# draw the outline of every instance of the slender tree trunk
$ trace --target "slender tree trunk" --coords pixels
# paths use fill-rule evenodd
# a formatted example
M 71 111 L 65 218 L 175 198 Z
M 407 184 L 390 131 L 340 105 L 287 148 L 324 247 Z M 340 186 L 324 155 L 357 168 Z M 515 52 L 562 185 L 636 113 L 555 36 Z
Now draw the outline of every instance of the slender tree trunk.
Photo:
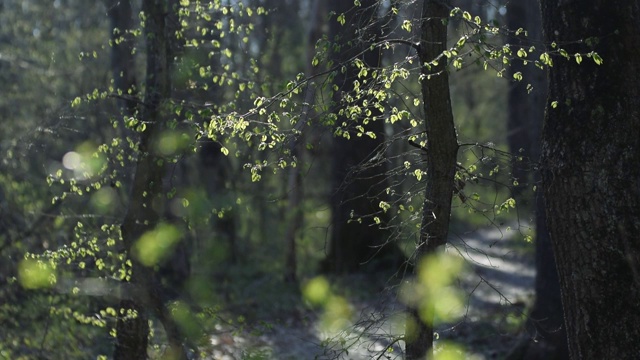
M 121 303 L 116 327 L 117 335 L 113 359 L 146 359 L 147 355 L 149 329 L 147 312 L 150 311 L 157 316 L 164 325 L 170 344 L 170 351 L 174 359 L 184 359 L 177 327 L 163 304 L 161 290 L 153 269 L 143 265 L 135 256 L 131 256 L 134 245 L 143 234 L 153 229 L 159 224 L 165 200 L 163 192 L 164 159 L 154 153 L 154 144 L 163 127 L 164 116 L 167 109 L 170 92 L 168 61 L 169 52 L 167 34 L 165 30 L 165 16 L 167 8 L 164 0 L 144 0 L 142 6 L 145 17 L 144 31 L 146 42 L 147 63 L 146 90 L 141 120 L 146 124 L 146 129 L 140 133 L 138 156 L 130 203 L 122 225 L 122 235 L 126 250 L 132 263 L 130 280 L 132 292 Z
M 423 208 L 420 236 L 415 253 L 416 260 L 434 253 L 447 242 L 450 216 L 458 147 L 457 138 L 451 106 L 448 76 L 445 59 L 439 59 L 438 66 L 429 65 L 430 62 L 440 56 L 447 46 L 447 21 L 450 11 L 447 0 L 423 0 L 421 35 L 419 54 L 422 72 L 421 77 L 421 85 L 424 107 L 427 142 L 426 161 L 427 166 L 425 198 Z M 433 340 L 433 318 L 422 318 L 416 308 L 410 308 L 406 336 L 406 359 L 423 359 L 432 352 Z
M 549 73 L 549 100 L 558 102 L 556 108 L 548 104 L 543 131 L 542 160 L 543 185 L 548 223 L 558 267 L 570 354 L 572 359 L 640 359 L 640 263 L 640 105 L 640 3 L 632 0 L 613 1 L 597 0 L 589 2 L 542 0 L 543 27 L 546 42 L 555 42 L 570 54 L 597 51 L 604 61 L 601 66 L 585 56 L 579 66 L 574 59 L 554 58 L 554 64 Z
M 297 283 L 297 271 L 296 238 L 303 224 L 303 211 L 302 207 L 303 187 L 302 176 L 300 166 L 303 154 L 298 143 L 302 139 L 294 139 L 290 148 L 293 156 L 299 164 L 296 167 L 289 170 L 288 186 L 288 205 L 287 209 L 288 215 L 285 236 L 285 266 L 284 281 L 288 283 Z
M 296 239 L 302 227 L 304 214 L 302 207 L 303 192 L 302 167 L 304 153 L 305 131 L 308 127 L 315 98 L 315 84 L 311 83 L 307 86 L 300 122 L 295 128 L 299 133 L 298 137 L 290 143 L 291 156 L 296 159 L 298 166 L 289 168 L 288 189 L 288 213 L 287 226 L 285 234 L 286 257 L 285 262 L 285 282 L 297 282 Z M 312 0 L 311 5 L 310 18 L 307 36 L 307 50 L 306 59 L 308 76 L 312 75 L 315 71 L 312 65 L 312 60 L 315 54 L 315 44 L 321 35 L 321 29 L 326 12 L 320 0 Z
M 531 193 L 532 187 L 531 180 L 537 185 L 540 181 L 540 175 L 534 168 L 540 157 L 541 136 L 547 90 L 546 72 L 538 68 L 531 62 L 527 65 L 515 59 L 510 67 L 508 79 L 513 79 L 512 73 L 520 72 L 524 80 L 520 82 L 513 81 L 509 89 L 508 112 L 508 134 L 507 139 L 510 150 L 514 156 L 512 175 L 519 185 L 514 185 L 514 196 L 520 209 L 534 209 L 535 219 L 536 278 L 535 283 L 536 297 L 530 314 L 531 324 L 538 334 L 517 346 L 526 346 L 526 351 L 514 351 L 513 354 L 522 353 L 549 359 L 567 359 L 568 352 L 560 292 L 560 287 L 551 242 L 546 224 L 544 205 L 542 198 L 542 191 Z M 537 45 L 542 39 L 540 8 L 538 1 L 512 1 L 507 4 L 507 25 L 511 32 L 523 27 L 528 33 L 528 37 L 518 36 L 511 43 L 517 47 L 528 49 L 531 45 Z M 532 84 L 532 89 L 528 91 L 526 84 Z

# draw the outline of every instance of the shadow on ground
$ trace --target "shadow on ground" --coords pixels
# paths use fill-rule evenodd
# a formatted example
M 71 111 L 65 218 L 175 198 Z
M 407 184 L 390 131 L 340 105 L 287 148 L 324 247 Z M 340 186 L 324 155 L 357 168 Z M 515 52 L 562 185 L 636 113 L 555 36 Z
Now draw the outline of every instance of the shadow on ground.
M 397 300 L 397 281 L 385 283 L 366 275 L 353 275 L 335 280 L 336 292 L 344 294 L 354 315 L 350 326 L 342 331 L 328 332 L 322 325 L 323 310 L 310 308 L 299 298 L 293 299 L 295 292 L 282 292 L 289 299 L 279 298 L 277 280 L 260 278 L 247 285 L 256 289 L 246 292 L 245 297 L 258 296 L 262 288 L 271 289 L 271 296 L 256 298 L 252 303 L 255 313 L 241 330 L 232 326 L 219 326 L 219 333 L 210 336 L 211 359 L 233 360 L 238 359 L 401 359 L 403 345 L 399 338 L 404 330 L 403 305 Z M 447 248 L 447 252 L 463 257 L 468 265 L 465 272 L 458 277 L 458 284 L 467 295 L 464 306 L 458 310 L 458 321 L 437 326 L 436 350 L 447 339 L 463 346 L 465 359 L 498 359 L 504 357 L 519 337 L 527 307 L 532 301 L 535 272 L 532 246 L 526 243 L 516 231 L 494 228 L 478 230 L 454 236 Z M 248 312 L 240 306 L 237 312 Z M 375 283 L 372 290 L 369 283 Z

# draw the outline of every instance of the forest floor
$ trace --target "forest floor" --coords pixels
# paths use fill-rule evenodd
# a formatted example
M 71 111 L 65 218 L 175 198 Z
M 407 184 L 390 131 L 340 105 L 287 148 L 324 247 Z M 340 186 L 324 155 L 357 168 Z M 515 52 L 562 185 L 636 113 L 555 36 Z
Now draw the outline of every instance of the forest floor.
M 401 359 L 401 342 L 397 340 L 404 331 L 403 306 L 396 296 L 397 288 L 362 275 L 353 275 L 346 278 L 336 279 L 338 292 L 347 300 L 354 321 L 342 331 L 329 332 L 323 323 L 326 319 L 322 309 L 313 309 L 294 299 L 297 295 L 273 288 L 268 279 L 255 279 L 243 297 L 241 322 L 247 325 L 218 325 L 216 334 L 210 336 L 209 358 L 225 360 L 260 359 Z M 447 251 L 463 257 L 467 266 L 457 279 L 458 286 L 464 292 L 463 305 L 457 310 L 458 318 L 453 322 L 437 326 L 436 351 L 449 341 L 456 343 L 462 359 L 499 359 L 504 357 L 524 334 L 527 308 L 532 301 L 535 272 L 532 245 L 526 243 L 516 231 L 493 228 L 460 235 L 448 245 Z M 260 291 L 260 299 L 251 300 L 252 292 Z M 270 288 L 271 295 L 263 293 Z

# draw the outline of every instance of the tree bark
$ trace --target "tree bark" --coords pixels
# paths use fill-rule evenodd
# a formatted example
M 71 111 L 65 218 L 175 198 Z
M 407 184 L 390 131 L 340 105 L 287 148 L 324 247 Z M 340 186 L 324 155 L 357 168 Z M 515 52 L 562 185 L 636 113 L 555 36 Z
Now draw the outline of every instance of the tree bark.
M 111 27 L 111 64 L 115 89 L 116 93 L 121 92 L 123 97 L 118 100 L 121 111 L 127 116 L 133 116 L 137 107 L 137 103 L 134 98 L 136 89 L 134 46 L 135 39 L 129 31 L 134 28 L 132 7 L 130 0 L 105 0 L 108 15 L 110 19 Z
M 299 122 L 294 128 L 298 134 L 294 134 L 295 138 L 289 143 L 292 158 L 296 160 L 298 166 L 289 168 L 288 181 L 288 204 L 287 209 L 288 215 L 285 236 L 285 266 L 284 281 L 290 283 L 297 283 L 297 271 L 296 240 L 303 225 L 304 215 L 302 207 L 302 201 L 304 193 L 302 171 L 302 166 L 304 153 L 305 133 L 308 128 L 315 99 L 315 84 L 310 83 L 306 89 L 303 107 Z M 307 76 L 312 76 L 315 72 L 312 62 L 315 52 L 316 41 L 321 37 L 323 21 L 326 14 L 322 0 L 314 0 L 310 2 L 311 9 L 309 23 L 307 30 L 306 58 L 307 66 L 306 70 Z
M 517 202 L 519 210 L 532 209 L 534 213 L 536 265 L 535 301 L 530 312 L 530 323 L 535 330 L 536 336 L 518 345 L 527 347 L 526 352 L 531 356 L 543 357 L 549 359 L 568 359 L 568 352 L 560 292 L 560 287 L 555 260 L 546 222 L 542 191 L 531 192 L 532 187 L 540 182 L 540 174 L 535 169 L 535 164 L 539 163 L 542 127 L 547 90 L 546 72 L 538 68 L 531 62 L 525 66 L 523 61 L 514 59 L 509 69 L 508 79 L 513 79 L 513 73 L 521 72 L 523 77 L 521 82 L 514 81 L 509 88 L 508 109 L 508 130 L 507 141 L 514 158 L 512 169 L 512 176 L 519 184 L 513 186 L 513 195 Z M 512 42 L 514 52 L 520 47 L 527 49 L 532 45 L 536 46 L 542 40 L 541 15 L 538 1 L 512 1 L 507 4 L 507 25 L 511 32 L 523 27 L 527 32 L 528 37 L 518 36 Z M 528 92 L 526 84 L 532 84 L 532 90 Z M 540 51 L 530 55 L 537 59 Z
M 388 232 L 373 226 L 373 215 L 378 216 L 383 224 L 386 223 L 386 215 L 381 213 L 379 205 L 381 197 L 388 185 L 383 161 L 368 162 L 380 152 L 384 139 L 384 121 L 378 119 L 366 123 L 349 119 L 341 114 L 336 121 L 336 126 L 351 130 L 358 124 L 376 135 L 375 140 L 365 135 L 358 137 L 352 130 L 350 139 L 338 135 L 334 140 L 332 150 L 332 188 L 331 200 L 332 218 L 331 235 L 328 254 L 321 267 L 323 271 L 335 273 L 351 273 L 367 269 L 374 270 L 391 269 L 404 263 L 404 256 L 394 244 L 388 243 Z M 334 64 L 344 64 L 344 71 L 338 70 L 334 80 L 339 89 L 334 93 L 335 113 L 345 108 L 344 98 L 349 96 L 354 90 L 354 81 L 358 79 L 358 69 L 351 63 L 354 58 L 360 59 L 368 69 L 379 67 L 381 55 L 379 48 L 367 49 L 378 34 L 377 0 L 361 1 L 361 6 L 354 6 L 352 1 L 334 0 L 329 4 L 329 9 L 345 16 L 345 24 L 341 25 L 334 17 L 330 21 L 330 38 L 339 42 L 340 50 L 333 53 Z M 371 109 L 375 116 L 380 114 L 378 110 Z M 364 106 L 361 100 L 356 106 Z
M 445 58 L 440 58 L 436 67 L 428 64 L 441 55 L 447 48 L 447 26 L 449 15 L 449 2 L 445 0 L 423 0 L 421 35 L 419 50 L 419 56 L 421 65 L 421 87 L 425 117 L 427 147 L 425 155 L 427 164 L 425 197 L 423 208 L 420 236 L 415 253 L 415 259 L 418 260 L 434 253 L 447 242 L 458 150 L 457 136 L 451 107 L 449 81 Z M 406 338 L 406 359 L 423 359 L 432 352 L 433 342 L 433 318 L 421 318 L 416 307 L 410 307 Z
M 544 80 L 539 78 L 539 73 L 545 73 L 530 62 L 526 65 L 518 58 L 514 58 L 509 66 L 507 79 L 511 81 L 508 92 L 507 142 L 514 157 L 512 164 L 512 178 L 520 184 L 513 186 L 513 195 L 519 205 L 530 206 L 531 200 L 523 194 L 530 180 L 531 159 L 533 160 L 534 143 L 539 140 L 542 126 L 543 106 L 545 100 L 538 96 L 540 92 L 546 92 Z M 508 39 L 515 53 L 521 47 L 528 50 L 535 40 L 541 40 L 540 10 L 536 1 L 516 1 L 507 3 L 507 27 L 511 32 L 523 27 L 528 33 L 527 38 L 523 34 L 514 36 Z M 527 94 L 526 83 L 532 83 L 535 93 Z M 519 72 L 523 75 L 523 81 L 515 81 L 512 75 Z M 516 158 L 522 157 L 521 162 Z
M 542 158 L 543 162 L 542 174 L 547 217 L 559 273 L 570 355 L 574 359 L 636 359 L 640 357 L 640 276 L 639 272 L 640 242 L 640 133 L 639 101 L 640 97 L 640 21 L 640 4 L 631 0 L 616 1 L 594 0 L 587 5 L 574 1 L 542 0 L 543 26 L 546 42 L 554 41 L 570 54 L 597 51 L 604 61 L 600 67 L 584 55 L 581 66 L 572 59 L 556 58 L 549 74 L 549 101 L 558 101 L 556 108 L 548 105 L 543 132 Z
M 147 63 L 144 105 L 141 115 L 146 129 L 140 133 L 138 152 L 138 157 L 129 206 L 121 227 L 124 244 L 132 264 L 130 281 L 133 291 L 120 305 L 120 312 L 116 326 L 117 336 L 113 359 L 147 359 L 147 353 L 149 329 L 147 312 L 150 311 L 157 316 L 164 325 L 170 344 L 170 351 L 175 359 L 185 359 L 186 355 L 182 351 L 178 329 L 164 305 L 161 290 L 153 269 L 145 266 L 132 254 L 133 247 L 140 237 L 157 226 L 163 213 L 164 199 L 162 179 L 165 171 L 165 159 L 154 153 L 154 144 L 163 129 L 170 91 L 168 64 L 169 44 L 165 27 L 165 17 L 167 8 L 164 0 L 144 0 L 142 6 L 145 17 L 144 31 L 146 42 Z

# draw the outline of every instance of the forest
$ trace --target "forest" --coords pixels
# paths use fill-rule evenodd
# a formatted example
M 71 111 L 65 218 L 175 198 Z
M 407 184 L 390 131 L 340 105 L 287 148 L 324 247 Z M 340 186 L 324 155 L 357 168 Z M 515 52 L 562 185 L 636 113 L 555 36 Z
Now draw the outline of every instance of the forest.
M 640 7 L 636 1 L 499 0 L 0 0 L 0 359 L 226 359 L 510 359 L 640 359 Z

